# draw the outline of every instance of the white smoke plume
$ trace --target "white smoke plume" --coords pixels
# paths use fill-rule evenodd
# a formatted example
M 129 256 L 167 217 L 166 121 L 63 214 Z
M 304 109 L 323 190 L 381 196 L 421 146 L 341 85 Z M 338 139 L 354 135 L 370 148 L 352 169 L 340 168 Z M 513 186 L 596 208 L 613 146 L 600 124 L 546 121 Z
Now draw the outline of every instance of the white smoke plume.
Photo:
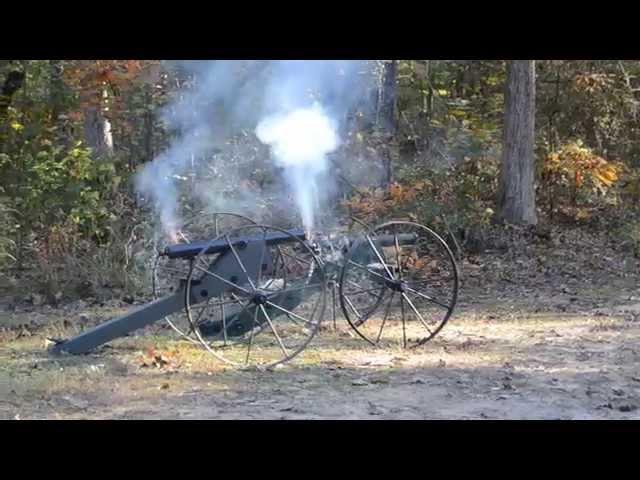
M 305 229 L 310 232 L 314 226 L 314 209 L 318 209 L 318 176 L 327 170 L 327 154 L 335 150 L 338 145 L 338 138 L 335 124 L 326 115 L 318 103 L 312 107 L 307 109 L 297 109 L 290 112 L 274 115 L 267 118 L 258 125 L 256 132 L 259 139 L 272 147 L 274 157 L 277 163 L 284 168 L 292 187 Z
M 261 142 L 270 146 L 273 162 L 283 170 L 291 192 L 280 192 L 283 198 L 292 193 L 305 227 L 312 228 L 315 221 L 314 215 L 334 179 L 326 156 L 338 147 L 347 116 L 358 103 L 365 104 L 372 81 L 370 61 L 322 61 L 298 60 L 294 61 L 199 61 L 179 62 L 174 66 L 193 78 L 193 85 L 188 89 L 177 92 L 175 100 L 164 109 L 161 118 L 165 125 L 176 137 L 169 148 L 145 166 L 136 179 L 136 187 L 142 197 L 151 200 L 160 219 L 165 236 L 173 237 L 180 226 L 180 204 L 185 193 L 216 209 L 252 215 L 250 208 L 239 206 L 219 187 L 242 175 L 237 162 L 230 160 L 228 139 L 239 134 L 255 134 Z M 180 184 L 196 166 L 205 166 L 210 171 L 221 172 L 217 183 L 194 185 L 180 189 Z

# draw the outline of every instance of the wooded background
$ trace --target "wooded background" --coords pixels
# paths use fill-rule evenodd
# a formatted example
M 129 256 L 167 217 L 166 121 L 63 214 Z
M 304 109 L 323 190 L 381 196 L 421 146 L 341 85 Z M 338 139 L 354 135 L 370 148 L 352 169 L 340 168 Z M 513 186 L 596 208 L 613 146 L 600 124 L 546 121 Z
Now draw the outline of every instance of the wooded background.
M 583 228 L 585 233 L 607 231 L 629 255 L 640 255 L 640 222 L 636 212 L 640 189 L 639 61 L 372 60 L 377 77 L 367 102 L 351 113 L 335 163 L 341 199 L 332 215 L 353 215 L 374 224 L 387 218 L 407 215 L 442 232 L 461 258 L 496 247 L 493 237 L 515 224 L 546 236 L 550 228 Z M 149 207 L 135 192 L 132 179 L 137 171 L 169 146 L 176 134 L 165 127 L 157 114 L 198 79 L 169 62 L 132 60 L 2 60 L 0 64 L 0 293 L 23 301 L 55 303 L 86 296 L 142 295 L 148 282 L 147 269 L 154 252 L 152 239 L 156 221 Z M 202 162 L 194 161 L 193 172 L 176 180 L 186 192 L 207 175 L 233 192 L 239 189 L 259 194 L 278 182 L 278 171 L 270 167 L 252 131 L 224 138 L 226 149 L 218 153 L 235 166 L 233 176 L 202 171 Z M 256 210 L 274 212 L 283 207 L 267 201 Z M 238 81 L 251 72 L 240 69 Z

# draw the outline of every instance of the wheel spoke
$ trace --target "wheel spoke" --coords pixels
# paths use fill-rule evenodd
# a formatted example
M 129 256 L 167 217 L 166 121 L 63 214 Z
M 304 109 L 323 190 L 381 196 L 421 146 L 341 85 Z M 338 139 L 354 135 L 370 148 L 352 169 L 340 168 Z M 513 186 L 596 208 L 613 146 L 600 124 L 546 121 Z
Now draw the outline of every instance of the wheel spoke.
M 347 303 L 356 315 L 358 317 L 361 319 L 363 318 L 362 316 L 355 307 L 349 298 L 346 294 L 343 294 L 343 297 Z
M 397 236 L 397 231 L 394 224 L 394 246 L 396 257 L 397 266 L 399 275 L 399 279 L 402 280 L 403 278 L 402 266 L 400 256 L 400 251 L 399 244 Z
M 262 276 L 263 268 L 264 257 L 266 249 L 266 235 L 267 231 L 268 230 L 264 229 L 264 233 L 262 241 L 262 247 L 259 264 L 256 283 L 257 285 L 261 285 Z
M 384 287 L 379 286 L 379 287 L 357 291 L 353 291 L 345 292 L 343 293 L 350 295 L 359 295 L 365 293 L 367 293 L 375 298 L 379 300 L 383 298 L 383 295 L 376 295 L 371 292 L 381 291 L 379 290 Z
M 335 282 L 332 282 L 331 286 L 332 298 L 332 316 L 334 331 L 338 330 L 337 329 L 336 305 L 337 301 L 336 294 L 336 286 Z
M 208 304 L 212 297 L 210 297 L 204 306 L 200 307 L 200 311 L 194 323 L 196 325 L 197 325 L 204 312 L 208 306 Z
M 406 324 L 405 311 L 404 300 L 403 296 L 400 297 L 401 309 L 401 319 L 402 323 L 403 341 L 403 348 L 406 348 L 407 343 L 406 338 Z
M 223 345 L 226 346 L 228 340 L 227 335 L 226 314 L 225 309 L 225 305 L 221 303 L 220 308 L 221 306 L 221 312 L 223 328 Z
M 449 310 L 451 307 L 429 296 L 415 290 L 409 287 L 405 287 L 407 291 L 408 291 L 418 296 L 447 310 Z
M 246 366 L 249 362 L 250 354 L 254 336 L 254 326 L 252 326 L 250 333 L 249 345 L 248 345 L 246 358 L 245 359 L 245 364 Z M 254 311 L 253 324 L 256 325 L 257 323 L 257 314 L 258 310 L 257 307 Z
M 384 317 L 375 343 L 379 343 L 382 333 L 385 324 L 391 309 L 392 302 L 396 292 L 394 291 L 393 291 L 386 309 Z
M 410 307 L 414 312 L 420 321 L 430 334 L 433 335 L 433 333 L 429 327 L 420 313 L 413 304 L 413 303 L 406 294 L 406 293 L 402 292 L 403 297 L 407 302 Z
M 251 292 L 244 288 L 234 283 L 227 280 L 219 275 L 197 265 L 194 265 L 194 269 L 195 268 L 205 273 L 226 284 L 236 289 L 241 291 L 247 295 L 251 295 Z
M 388 268 L 385 261 L 378 251 L 374 244 L 369 235 L 366 235 L 367 240 L 369 244 L 373 250 L 376 255 L 378 259 L 385 269 L 390 279 L 394 279 L 395 278 Z
M 306 324 L 311 324 L 309 325 L 315 326 L 315 323 L 300 316 L 272 302 L 268 301 L 266 303 L 271 306 L 281 311 L 286 314 L 298 319 Z
M 370 274 L 380 278 L 385 281 L 389 280 L 389 279 L 371 270 L 366 267 L 355 262 L 349 259 L 348 263 L 360 269 L 365 271 Z
M 313 288 L 322 287 L 322 284 L 310 284 L 312 285 L 308 285 L 301 287 L 297 287 L 289 288 L 271 293 L 267 294 L 267 298 L 271 298 L 291 292 L 297 291 L 301 291 L 307 289 Z
M 209 337 L 211 341 L 219 340 L 221 335 L 223 335 L 226 346 L 227 332 L 228 328 L 232 326 L 237 322 L 247 309 L 248 306 L 251 305 L 251 302 L 247 302 L 234 316 L 233 320 L 227 324 L 226 321 L 226 317 L 223 317 L 223 331 L 211 337 Z
M 255 291 L 256 289 L 254 284 L 250 277 L 250 276 L 233 245 L 228 236 L 229 235 L 225 235 L 225 239 L 229 245 L 230 249 L 236 260 L 240 268 L 245 275 L 252 289 Z
M 290 357 L 289 356 L 289 353 L 284 345 L 271 320 L 266 310 L 262 304 L 261 303 L 260 308 L 267 321 L 272 332 L 276 338 L 279 345 L 286 358 Z
M 301 263 L 304 263 L 311 266 L 314 263 L 311 261 L 309 261 L 305 259 L 300 258 L 294 255 L 281 251 L 282 255 L 286 256 L 295 260 Z

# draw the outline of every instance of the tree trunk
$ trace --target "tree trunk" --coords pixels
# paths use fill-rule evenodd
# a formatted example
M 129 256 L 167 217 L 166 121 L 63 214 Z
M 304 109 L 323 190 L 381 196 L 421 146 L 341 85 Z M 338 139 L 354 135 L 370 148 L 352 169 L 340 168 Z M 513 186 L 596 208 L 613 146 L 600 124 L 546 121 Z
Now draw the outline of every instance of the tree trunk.
M 0 119 L 4 119 L 7 113 L 8 108 L 11 104 L 14 94 L 23 86 L 25 79 L 25 72 L 20 70 L 11 70 L 8 74 L 0 91 Z
M 144 162 L 148 162 L 152 161 L 154 157 L 153 144 L 153 129 L 154 125 L 153 118 L 153 102 L 152 85 L 145 85 L 145 103 L 144 126 L 144 156 L 145 154 Z M 132 169 L 133 171 L 137 165 L 132 165 Z
M 536 225 L 537 221 L 534 184 L 535 180 L 534 138 L 535 126 L 535 60 L 515 60 L 508 63 L 506 85 L 503 142 L 503 153 L 498 203 L 499 215 L 507 223 Z
M 397 72 L 397 61 L 393 60 L 384 64 L 383 78 L 381 84 L 380 121 L 381 130 L 390 135 L 394 135 L 396 131 L 397 121 L 396 115 L 397 105 L 397 88 L 396 84 Z
M 49 100 L 51 107 L 52 117 L 55 122 L 63 109 L 64 88 L 63 73 L 63 64 L 61 60 L 49 60 L 50 73 L 49 92 Z
M 113 142 L 110 123 L 103 113 L 100 105 L 88 105 L 84 110 L 84 133 L 87 144 L 98 158 L 113 154 Z
M 384 64 L 383 76 L 380 88 L 381 89 L 379 109 L 379 126 L 385 142 L 385 147 L 383 151 L 383 169 L 384 173 L 383 186 L 389 186 L 393 180 L 392 154 L 393 142 L 396 133 L 397 125 L 397 60 L 393 60 Z

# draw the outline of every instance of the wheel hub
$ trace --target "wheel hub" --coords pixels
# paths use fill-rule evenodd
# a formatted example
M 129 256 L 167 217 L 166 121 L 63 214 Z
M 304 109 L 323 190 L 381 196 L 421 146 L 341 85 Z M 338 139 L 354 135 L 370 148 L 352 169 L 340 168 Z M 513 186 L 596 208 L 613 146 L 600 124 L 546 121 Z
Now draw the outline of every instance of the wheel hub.
M 387 279 L 385 282 L 386 286 L 390 289 L 395 292 L 405 292 L 406 288 L 406 285 L 403 281 L 395 279 Z
M 256 304 L 257 305 L 263 305 L 267 303 L 268 299 L 268 297 L 262 293 L 257 293 L 252 297 L 252 302 Z

